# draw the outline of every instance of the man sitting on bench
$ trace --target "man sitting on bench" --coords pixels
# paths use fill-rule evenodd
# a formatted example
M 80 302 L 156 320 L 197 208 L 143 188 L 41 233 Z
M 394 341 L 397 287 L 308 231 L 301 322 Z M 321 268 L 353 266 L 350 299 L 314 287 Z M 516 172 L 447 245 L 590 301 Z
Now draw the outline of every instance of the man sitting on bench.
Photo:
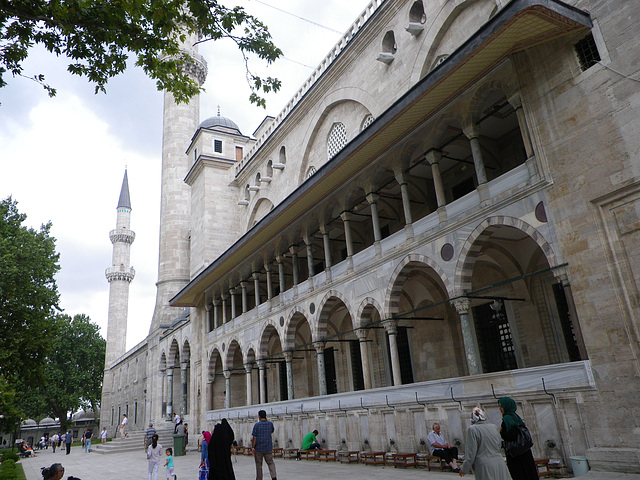
M 440 458 L 446 462 L 452 469 L 456 473 L 460 472 L 456 462 L 458 455 L 458 451 L 457 447 L 449 445 L 442 434 L 440 434 L 440 426 L 438 423 L 434 423 L 432 427 L 432 431 L 427 435 L 427 439 L 430 445 L 432 451 L 432 455 Z
M 316 436 L 319 432 L 315 430 L 307 434 L 303 437 L 302 448 L 301 450 L 312 450 L 314 449 L 323 450 L 323 449 L 317 440 Z M 297 460 L 300 460 L 301 456 L 300 451 L 298 451 Z

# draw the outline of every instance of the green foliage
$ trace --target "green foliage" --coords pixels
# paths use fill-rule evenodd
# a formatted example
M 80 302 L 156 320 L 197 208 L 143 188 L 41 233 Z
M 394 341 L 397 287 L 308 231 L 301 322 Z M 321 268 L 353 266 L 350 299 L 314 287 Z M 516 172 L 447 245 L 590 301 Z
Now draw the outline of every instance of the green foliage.
M 72 318 L 67 315 L 59 314 L 50 320 L 57 325 L 59 333 L 51 344 L 51 351 L 42 372 L 43 382 L 35 388 L 20 391 L 18 395 L 20 403 L 30 417 L 35 418 L 49 415 L 60 420 L 62 429 L 66 431 L 69 421 L 69 414 L 83 407 L 96 409 L 101 398 L 106 342 L 100 335 L 98 326 L 91 322 L 90 318 L 84 315 L 76 315 Z
M 0 411 L 3 416 L 0 420 L 0 432 L 13 432 L 23 415 L 22 409 L 18 408 L 18 403 L 15 391 L 11 385 L 4 379 L 0 378 Z M 7 458 L 4 453 L 7 451 L 0 450 L 0 457 Z
M 86 78 L 95 85 L 96 92 L 103 91 L 109 79 L 125 70 L 128 54 L 136 55 L 136 62 L 156 83 L 159 90 L 166 89 L 172 93 L 178 102 L 185 102 L 201 90 L 198 83 L 188 75 L 186 66 L 193 62 L 181 51 L 181 43 L 193 44 L 192 38 L 201 38 L 200 42 L 228 38 L 235 42 L 246 62 L 248 54 L 254 54 L 269 64 L 283 54 L 273 43 L 267 27 L 240 7 L 227 8 L 215 0 L 81 0 L 0 0 L 0 88 L 6 84 L 3 73 L 24 76 L 22 64 L 27 57 L 31 46 L 39 44 L 55 55 L 65 55 L 69 60 L 68 71 Z M 278 91 L 281 82 L 269 77 L 264 80 L 248 72 L 247 76 L 252 92 L 250 101 L 264 106 L 264 100 L 257 92 Z M 42 85 L 52 97 L 56 90 L 45 83 L 44 74 L 29 77 Z
M 16 464 L 19 460 L 19 456 L 15 451 L 6 449 L 4 450 L 0 450 L 0 461 L 3 462 L 11 460 Z
M 0 202 L 0 284 L 0 379 L 8 380 L 19 376 L 27 386 L 38 382 L 40 370 L 53 339 L 57 333 L 57 326 L 48 320 L 58 306 L 59 296 L 54 276 L 59 269 L 59 255 L 55 250 L 55 239 L 49 235 L 51 224 L 43 225 L 39 231 L 22 226 L 27 216 L 18 212 L 16 203 L 10 197 Z
M 16 480 L 17 478 L 16 466 L 14 460 L 7 460 L 2 462 L 2 465 L 0 465 L 0 480 Z

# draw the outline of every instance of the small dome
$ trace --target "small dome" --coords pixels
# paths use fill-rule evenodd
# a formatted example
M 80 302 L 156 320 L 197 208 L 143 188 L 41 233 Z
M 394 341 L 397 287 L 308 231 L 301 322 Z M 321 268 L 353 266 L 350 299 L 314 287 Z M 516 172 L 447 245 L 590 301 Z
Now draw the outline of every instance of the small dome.
M 222 127 L 230 129 L 235 130 L 241 135 L 241 132 L 237 124 L 228 118 L 218 115 L 209 118 L 200 123 L 199 128 L 204 128 L 211 129 L 217 127 Z
M 57 423 L 55 421 L 55 420 L 49 417 L 46 417 L 40 421 L 40 425 L 48 425 Z
M 72 416 L 73 421 L 93 420 L 95 416 L 93 411 L 94 410 L 90 409 L 85 410 L 82 410 L 76 413 Z
M 28 420 L 24 420 L 22 423 L 23 426 L 37 426 L 37 422 L 35 420 L 31 419 L 26 419 Z

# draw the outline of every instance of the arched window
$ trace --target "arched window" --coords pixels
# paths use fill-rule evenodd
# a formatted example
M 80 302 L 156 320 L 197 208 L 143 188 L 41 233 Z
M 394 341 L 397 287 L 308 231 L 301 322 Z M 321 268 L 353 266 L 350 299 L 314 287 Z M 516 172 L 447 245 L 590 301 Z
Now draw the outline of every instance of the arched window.
M 361 131 L 367 128 L 375 119 L 372 115 L 368 114 L 370 115 L 365 116 L 365 117 L 362 122 L 361 127 Z
M 255 180 L 255 184 L 256 186 L 260 186 L 261 176 L 259 172 L 256 175 Z
M 417 1 L 413 3 L 413 4 L 409 12 L 409 21 L 413 23 L 417 23 L 424 24 L 426 21 L 426 15 L 424 11 L 424 7 L 422 1 Z
M 346 128 L 343 123 L 338 122 L 333 125 L 330 132 L 327 144 L 327 149 L 328 159 L 332 158 L 346 145 L 347 141 Z
M 391 30 L 386 32 L 385 36 L 383 37 L 382 46 L 382 52 L 386 53 L 395 54 L 397 50 L 397 45 L 395 39 L 395 33 Z
M 286 163 L 286 151 L 285 146 L 282 146 L 279 153 L 279 162 L 280 164 L 285 165 Z
M 273 164 L 272 160 L 268 160 L 266 167 L 266 169 L 267 177 L 273 178 Z

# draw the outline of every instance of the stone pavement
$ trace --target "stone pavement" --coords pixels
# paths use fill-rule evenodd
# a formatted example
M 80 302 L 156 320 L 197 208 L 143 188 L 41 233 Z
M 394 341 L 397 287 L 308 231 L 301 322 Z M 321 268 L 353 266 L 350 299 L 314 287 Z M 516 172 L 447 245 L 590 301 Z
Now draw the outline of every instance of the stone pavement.
M 42 480 L 40 468 L 58 462 L 65 467 L 64 479 L 71 475 L 82 480 L 145 480 L 147 476 L 147 461 L 143 448 L 138 451 L 108 454 L 84 453 L 81 447 L 73 447 L 70 455 L 65 455 L 64 449 L 59 449 L 54 455 L 50 449 L 38 453 L 37 457 L 24 459 L 20 461 L 24 468 L 27 480 Z M 451 472 L 429 472 L 423 468 L 396 469 L 389 466 L 373 466 L 358 464 L 344 464 L 336 462 L 300 461 L 275 458 L 278 479 L 283 480 L 291 479 L 302 480 L 335 479 L 364 480 L 388 479 L 401 480 L 452 480 L 459 477 Z M 196 451 L 189 451 L 185 456 L 175 457 L 175 472 L 180 480 L 197 480 L 200 454 Z M 238 455 L 234 465 L 235 475 L 238 480 L 251 480 L 255 478 L 255 465 L 252 456 Z M 640 480 L 640 474 L 622 474 L 595 472 L 591 471 L 579 478 L 583 480 Z M 158 476 L 159 480 L 165 480 L 164 468 L 160 468 Z M 264 464 L 263 469 L 264 479 L 268 480 L 268 470 Z M 466 477 L 473 478 L 473 474 Z

